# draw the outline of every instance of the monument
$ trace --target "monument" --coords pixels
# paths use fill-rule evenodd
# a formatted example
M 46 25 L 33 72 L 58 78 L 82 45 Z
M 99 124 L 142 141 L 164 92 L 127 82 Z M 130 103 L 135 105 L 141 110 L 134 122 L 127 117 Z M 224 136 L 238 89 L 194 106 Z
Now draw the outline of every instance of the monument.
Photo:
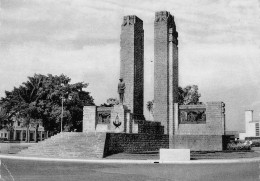
M 154 99 L 155 103 L 154 110 L 154 117 L 155 121 L 146 121 L 143 116 L 144 68 L 144 38 L 143 21 L 135 15 L 124 16 L 121 27 L 120 46 L 120 81 L 117 88 L 119 94 L 120 104 L 112 107 L 92 106 L 88 106 L 84 107 L 83 127 L 83 132 L 106 132 L 109 139 L 110 150 L 117 149 L 110 145 L 122 146 L 119 150 L 125 149 L 133 151 L 143 149 L 155 150 L 159 148 L 190 149 L 194 151 L 218 151 L 223 150 L 226 138 L 223 137 L 225 133 L 225 105 L 221 102 L 208 102 L 204 104 L 196 105 L 178 105 L 178 34 L 173 16 L 167 11 L 155 12 L 154 29 Z M 142 144 L 137 148 L 135 144 Z M 146 149 L 143 145 L 148 144 Z M 157 145 L 155 148 L 151 145 Z
M 124 16 L 122 25 L 121 25 L 120 48 L 121 46 L 120 53 L 120 78 L 123 78 L 125 85 L 124 103 L 130 111 L 132 113 L 135 115 L 143 115 L 143 102 L 144 80 L 144 38 L 143 21 L 133 14 L 129 16 Z
M 194 105 L 178 105 L 178 35 L 173 16 L 167 11 L 155 12 L 154 31 L 154 55 L 155 59 L 154 88 L 154 99 L 155 101 L 154 114 L 155 121 L 146 121 L 143 116 L 144 66 L 144 40 L 143 21 L 134 15 L 124 17 L 121 27 L 120 55 L 121 59 L 120 66 L 120 82 L 118 87 L 118 91 L 120 98 L 120 104 L 111 107 L 95 106 L 85 106 L 83 110 L 83 133 L 74 132 L 72 133 L 62 133 L 54 137 L 55 141 L 46 141 L 49 146 L 44 148 L 38 145 L 32 146 L 29 150 L 22 151 L 24 155 L 33 154 L 39 154 L 43 156 L 49 156 L 50 150 L 54 157 L 63 157 L 72 156 L 76 158 L 89 157 L 103 158 L 107 155 L 121 152 L 136 153 L 151 151 L 160 151 L 161 161 L 178 160 L 190 160 L 190 151 L 219 151 L 224 150 L 227 144 L 228 138 L 225 134 L 225 104 L 222 102 L 208 102 L 204 104 Z M 60 145 L 57 150 L 56 144 Z
M 88 132 L 92 131 L 107 132 L 120 132 L 135 133 L 146 132 L 148 131 L 144 128 L 149 126 L 154 125 L 158 127 L 157 123 L 153 124 L 145 121 L 143 114 L 143 102 L 144 80 L 144 38 L 143 21 L 133 14 L 129 16 L 124 16 L 122 26 L 121 24 L 120 48 L 120 77 L 117 90 L 119 95 L 120 104 L 112 107 L 105 107 L 89 106 L 84 108 L 83 131 Z M 153 130 L 153 132 L 158 132 L 162 130 Z
M 173 16 L 169 12 L 165 11 L 155 12 L 154 31 L 154 85 L 154 121 L 160 121 L 164 128 L 164 133 L 169 135 L 169 119 L 173 120 L 174 110 L 173 106 L 178 100 L 178 32 L 176 31 L 176 27 Z

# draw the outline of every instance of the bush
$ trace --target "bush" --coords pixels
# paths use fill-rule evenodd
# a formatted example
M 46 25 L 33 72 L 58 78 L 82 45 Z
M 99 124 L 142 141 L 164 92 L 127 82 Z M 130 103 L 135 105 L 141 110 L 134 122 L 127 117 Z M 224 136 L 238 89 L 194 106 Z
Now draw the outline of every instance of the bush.
M 260 147 L 260 140 L 252 140 L 252 147 Z
M 245 140 L 260 140 L 260 137 L 245 137 Z
M 236 143 L 232 142 L 234 143 L 229 143 L 227 146 L 227 150 L 251 150 L 251 145 L 249 144 L 245 144 L 240 142 Z

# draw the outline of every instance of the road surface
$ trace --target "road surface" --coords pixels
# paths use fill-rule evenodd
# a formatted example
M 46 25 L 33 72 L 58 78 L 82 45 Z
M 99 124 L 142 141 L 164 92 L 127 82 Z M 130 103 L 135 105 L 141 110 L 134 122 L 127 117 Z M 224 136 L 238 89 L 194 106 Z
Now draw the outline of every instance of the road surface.
M 236 163 L 214 164 L 136 164 L 94 163 L 85 163 L 63 162 L 40 161 L 5 159 L 1 159 L 1 176 L 0 181 L 55 181 L 70 181 L 77 180 L 81 181 L 85 180 L 90 181 L 99 181 L 103 180 L 110 181 L 168 181 L 172 180 L 177 181 L 184 181 L 188 180 L 199 181 L 225 180 L 229 181 L 259 181 L 260 168 L 258 163 Z

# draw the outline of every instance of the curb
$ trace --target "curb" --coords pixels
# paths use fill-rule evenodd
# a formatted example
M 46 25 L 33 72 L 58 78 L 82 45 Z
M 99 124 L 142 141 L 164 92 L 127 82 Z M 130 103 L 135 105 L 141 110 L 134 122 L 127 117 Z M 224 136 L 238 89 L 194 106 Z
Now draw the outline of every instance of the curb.
M 4 155 L 0 155 L 0 159 L 8 159 L 23 160 L 42 161 L 46 161 L 63 162 L 67 162 L 86 163 L 98 163 L 111 164 L 109 163 L 118 164 L 127 164 L 125 163 L 132 164 L 219 164 L 238 163 L 251 163 L 260 162 L 260 157 L 251 158 L 231 159 L 215 160 L 217 159 L 211 160 L 199 160 L 179 161 L 172 161 L 152 160 L 131 160 L 103 159 L 98 160 L 98 159 L 71 159 L 62 158 L 64 159 L 57 158 L 34 157 L 16 156 Z

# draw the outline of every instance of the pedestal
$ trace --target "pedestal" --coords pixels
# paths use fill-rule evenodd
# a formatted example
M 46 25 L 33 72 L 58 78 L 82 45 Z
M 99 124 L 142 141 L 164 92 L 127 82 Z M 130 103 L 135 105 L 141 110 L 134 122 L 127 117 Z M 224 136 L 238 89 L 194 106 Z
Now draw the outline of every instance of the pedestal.
M 190 149 L 160 149 L 160 161 L 164 162 L 181 161 L 189 161 L 190 159 Z
M 84 111 L 83 114 L 83 132 L 92 132 L 96 130 L 96 106 L 85 106 L 83 110 Z
M 126 130 L 127 124 L 127 116 L 126 118 L 127 111 L 127 107 L 123 105 L 115 105 L 112 111 L 111 112 L 110 129 L 111 132 L 126 132 L 127 128 Z

